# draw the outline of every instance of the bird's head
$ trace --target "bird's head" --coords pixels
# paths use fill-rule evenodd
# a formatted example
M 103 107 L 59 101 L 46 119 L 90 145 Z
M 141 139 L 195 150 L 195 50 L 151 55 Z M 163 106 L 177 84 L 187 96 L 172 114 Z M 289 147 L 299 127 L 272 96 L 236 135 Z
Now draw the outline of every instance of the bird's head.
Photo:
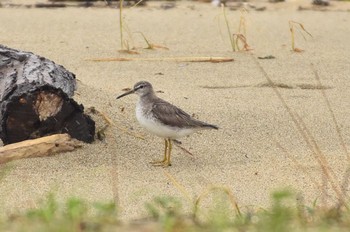
M 141 97 L 151 93 L 153 93 L 153 89 L 152 84 L 146 81 L 140 81 L 134 85 L 133 89 L 125 93 L 118 96 L 117 99 L 121 98 L 122 97 L 126 96 L 130 94 L 135 93 L 139 96 Z

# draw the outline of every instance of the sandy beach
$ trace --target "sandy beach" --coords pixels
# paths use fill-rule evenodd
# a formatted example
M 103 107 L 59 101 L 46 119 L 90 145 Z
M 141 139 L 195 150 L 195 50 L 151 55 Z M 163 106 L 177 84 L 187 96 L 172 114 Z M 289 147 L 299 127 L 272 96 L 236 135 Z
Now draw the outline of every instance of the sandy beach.
M 317 70 L 337 120 L 346 146 L 350 147 L 350 79 L 350 4 L 332 1 L 328 11 L 298 9 L 299 5 L 311 6 L 309 1 L 294 1 L 276 4 L 261 2 L 255 4 L 268 7 L 263 12 L 249 8 L 245 16 L 248 42 L 253 51 L 232 52 L 224 22 L 221 9 L 208 3 L 188 2 L 178 2 L 174 8 L 164 10 L 160 6 L 163 2 L 149 2 L 148 6 L 124 9 L 124 21 L 130 30 L 132 38 L 125 34 L 131 46 L 138 47 L 139 55 L 120 53 L 119 20 L 119 9 L 103 8 L 70 8 L 52 9 L 0 8 L 0 43 L 9 47 L 32 52 L 52 60 L 76 74 L 79 86 L 74 99 L 88 108 L 92 106 L 101 111 L 113 121 L 114 125 L 107 130 L 105 141 L 96 141 L 72 152 L 57 155 L 50 157 L 19 160 L 8 163 L 9 171 L 0 182 L 0 203 L 7 214 L 35 206 L 51 192 L 55 193 L 58 200 L 62 201 L 74 195 L 90 201 L 115 201 L 119 206 L 121 219 L 126 221 L 146 216 L 144 204 L 157 196 L 173 196 L 182 200 L 186 212 L 192 209 L 189 199 L 193 199 L 210 186 L 224 186 L 232 191 L 240 207 L 265 207 L 269 205 L 271 191 L 287 187 L 303 195 L 307 204 L 320 197 L 322 192 L 302 169 L 296 166 L 277 144 L 281 144 L 288 154 L 301 163 L 312 178 L 322 185 L 322 171 L 284 106 L 271 87 L 257 64 L 256 59 L 272 80 L 285 88 L 277 88 L 283 98 L 293 112 L 300 116 L 313 136 L 339 181 L 343 180 L 349 161 L 337 135 L 331 115 L 315 79 L 310 64 Z M 180 107 L 197 118 L 219 126 L 219 131 L 204 131 L 182 139 L 182 146 L 193 153 L 193 157 L 175 146 L 172 155 L 172 166 L 168 168 L 153 167 L 149 161 L 163 157 L 164 141 L 142 129 L 135 117 L 136 94 L 117 100 L 116 96 L 122 93 L 124 88 L 131 87 L 141 79 L 151 82 L 160 97 Z M 303 24 L 312 35 L 305 40 L 296 32 L 296 47 L 306 50 L 301 53 L 291 52 L 291 41 L 288 23 L 290 19 Z M 203 56 L 233 57 L 233 62 L 215 63 L 161 61 L 164 57 L 199 57 Z M 92 62 L 88 59 L 109 57 L 156 58 L 159 61 Z M 236 33 L 241 12 L 227 9 L 227 16 L 232 28 L 232 33 Z M 147 50 L 142 36 L 138 32 L 142 32 L 151 43 L 164 46 L 170 49 Z M 336 196 L 329 187 L 327 199 L 331 202 Z M 275 59 L 257 60 L 257 58 L 272 55 Z M 141 139 L 125 132 L 125 129 L 145 138 Z

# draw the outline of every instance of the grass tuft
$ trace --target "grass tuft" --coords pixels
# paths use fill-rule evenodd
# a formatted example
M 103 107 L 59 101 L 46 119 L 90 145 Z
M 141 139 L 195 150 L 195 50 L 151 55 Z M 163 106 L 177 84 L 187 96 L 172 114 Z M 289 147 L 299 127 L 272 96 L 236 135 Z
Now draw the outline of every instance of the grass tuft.
M 112 231 L 195 231 L 301 231 L 347 231 L 350 226 L 350 211 L 344 207 L 319 207 L 317 199 L 309 206 L 305 205 L 298 195 L 287 189 L 271 193 L 271 205 L 265 209 L 247 209 L 242 212 L 226 203 L 233 197 L 231 191 L 220 187 L 212 187 L 203 192 L 197 199 L 203 200 L 211 195 L 212 204 L 201 209 L 202 215 L 201 220 L 183 213 L 182 203 L 179 199 L 168 196 L 162 196 L 156 197 L 145 205 L 149 216 L 142 223 L 126 225 L 121 224 L 118 218 L 117 210 L 114 203 L 110 202 L 104 203 L 90 203 L 82 199 L 74 197 L 70 198 L 63 204 L 59 203 L 52 193 L 34 209 L 14 215 L 10 215 L 0 221 L 0 231 Z
M 248 51 L 252 50 L 248 44 L 246 35 L 247 33 L 245 14 L 247 13 L 247 10 L 243 7 L 240 12 L 241 12 L 238 29 L 238 33 L 232 33 L 230 24 L 229 23 L 226 12 L 226 9 L 223 3 L 222 5 L 221 3 L 222 11 L 228 35 L 232 51 L 234 52 L 239 51 Z M 241 44 L 244 46 L 240 47 L 240 45 Z
M 308 36 L 312 37 L 311 33 L 309 33 L 301 23 L 294 21 L 290 20 L 292 21 L 289 21 L 289 27 L 291 35 L 291 45 L 292 51 L 297 52 L 302 52 L 305 50 L 295 47 L 295 29 L 296 27 L 304 39 L 305 41 L 306 39 L 306 38 L 304 34 L 310 35 Z

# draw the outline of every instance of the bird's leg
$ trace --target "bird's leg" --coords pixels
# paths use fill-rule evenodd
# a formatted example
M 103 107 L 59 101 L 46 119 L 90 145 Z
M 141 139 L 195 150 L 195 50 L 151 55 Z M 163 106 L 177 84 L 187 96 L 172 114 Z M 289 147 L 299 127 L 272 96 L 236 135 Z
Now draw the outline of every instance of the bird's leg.
M 171 166 L 170 157 L 171 157 L 172 145 L 172 140 L 170 139 L 168 139 L 168 146 L 167 153 L 167 157 L 166 161 L 165 161 L 163 166 L 165 167 L 170 166 Z
M 164 159 L 162 160 L 155 161 L 149 162 L 152 164 L 156 166 L 160 166 L 164 165 L 167 161 L 167 156 L 169 144 L 169 141 L 171 140 L 165 139 L 165 144 Z

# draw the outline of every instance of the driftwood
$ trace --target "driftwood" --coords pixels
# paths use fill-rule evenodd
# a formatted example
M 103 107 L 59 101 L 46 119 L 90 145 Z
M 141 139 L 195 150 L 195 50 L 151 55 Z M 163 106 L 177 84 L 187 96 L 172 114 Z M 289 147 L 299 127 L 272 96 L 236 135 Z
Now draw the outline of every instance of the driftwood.
M 71 98 L 74 94 L 76 86 L 75 75 L 67 70 L 63 67 L 43 57 L 37 56 L 32 53 L 15 50 L 0 45 L 0 137 L 4 144 L 12 143 L 59 133 L 67 133 L 72 137 L 85 142 L 92 142 L 94 138 L 95 128 L 95 124 L 93 120 L 83 112 L 83 106 L 78 104 Z
M 31 140 L 28 140 L 0 147 L 0 164 L 8 162 L 13 160 L 32 157 L 36 157 L 49 156 L 56 153 L 61 152 L 71 151 L 77 148 L 82 146 L 81 142 L 75 139 L 73 139 L 67 134 L 58 134 Z

